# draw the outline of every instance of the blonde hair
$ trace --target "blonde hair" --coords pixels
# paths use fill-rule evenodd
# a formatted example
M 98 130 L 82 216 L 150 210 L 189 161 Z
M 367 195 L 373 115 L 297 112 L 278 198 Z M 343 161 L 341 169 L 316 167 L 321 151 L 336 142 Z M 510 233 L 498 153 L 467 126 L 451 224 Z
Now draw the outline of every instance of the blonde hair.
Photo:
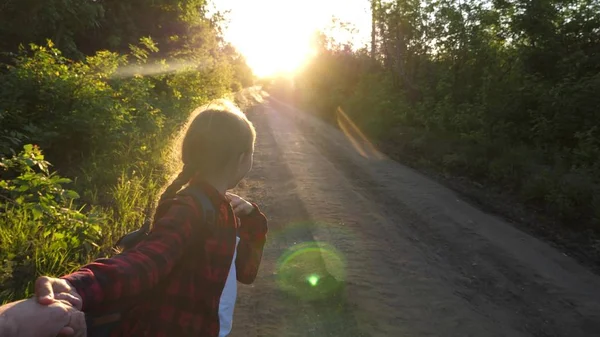
M 171 198 L 197 174 L 201 175 L 212 175 L 219 174 L 232 158 L 236 158 L 245 153 L 252 153 L 256 137 L 256 133 L 253 125 L 242 112 L 234 108 L 210 109 L 200 112 L 191 123 L 184 137 L 181 152 L 181 157 L 183 164 L 182 170 L 161 196 L 160 200 Z

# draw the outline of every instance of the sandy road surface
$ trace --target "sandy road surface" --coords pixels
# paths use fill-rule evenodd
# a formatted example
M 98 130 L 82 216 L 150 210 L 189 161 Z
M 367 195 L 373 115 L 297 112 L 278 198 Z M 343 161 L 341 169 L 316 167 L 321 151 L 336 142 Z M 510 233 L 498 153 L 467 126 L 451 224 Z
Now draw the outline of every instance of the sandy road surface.
M 260 202 L 269 218 L 271 230 L 259 277 L 253 286 L 240 286 L 232 336 L 594 336 L 600 336 L 600 278 L 544 243 L 515 229 L 510 225 L 463 202 L 456 194 L 410 169 L 383 157 L 363 146 L 362 155 L 350 139 L 341 132 L 274 99 L 269 99 L 249 115 L 257 127 L 258 137 L 255 168 L 239 192 Z M 324 247 L 321 255 L 310 249 L 301 250 L 286 261 L 291 251 L 313 241 L 330 244 L 335 250 Z M 317 275 L 313 286 L 306 275 Z

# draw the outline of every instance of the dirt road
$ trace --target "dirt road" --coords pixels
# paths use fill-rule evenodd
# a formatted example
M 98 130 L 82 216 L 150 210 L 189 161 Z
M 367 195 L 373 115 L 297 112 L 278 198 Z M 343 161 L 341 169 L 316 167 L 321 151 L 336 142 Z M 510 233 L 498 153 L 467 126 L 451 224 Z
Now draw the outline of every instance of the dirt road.
M 384 157 L 361 142 L 271 97 L 249 115 L 257 127 L 258 137 L 255 168 L 239 191 L 262 205 L 270 220 L 270 234 L 259 277 L 253 286 L 240 286 L 232 336 L 562 336 L 600 336 L 600 278 L 548 245 L 515 229 L 511 225 L 464 202 L 456 194 L 410 169 Z

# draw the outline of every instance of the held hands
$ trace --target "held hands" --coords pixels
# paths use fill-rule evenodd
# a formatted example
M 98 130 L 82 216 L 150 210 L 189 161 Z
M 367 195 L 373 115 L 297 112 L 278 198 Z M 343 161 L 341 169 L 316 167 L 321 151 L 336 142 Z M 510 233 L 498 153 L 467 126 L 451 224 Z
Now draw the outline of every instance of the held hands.
M 50 337 L 63 336 L 86 337 L 86 327 L 84 314 L 65 301 L 56 301 L 48 305 L 39 304 L 36 298 L 29 299 L 15 302 L 0 306 L 0 336 L 5 337 Z
M 54 337 L 58 336 L 85 337 L 87 332 L 86 327 L 85 316 L 82 310 L 82 298 L 66 280 L 46 277 L 41 277 L 36 280 L 35 289 L 36 297 L 0 306 L 0 337 Z
M 75 336 L 86 336 L 85 316 L 81 310 L 83 305 L 83 301 L 73 286 L 67 280 L 43 276 L 36 280 L 35 285 L 35 298 L 28 300 L 28 307 L 17 312 L 16 316 L 22 319 L 31 316 L 35 316 L 34 320 L 47 323 L 40 323 L 38 327 L 45 333 L 19 334 L 14 337 L 29 336 Z M 59 313 L 61 309 L 63 313 L 63 320 L 51 319 L 49 317 L 56 317 Z M 32 324 L 30 328 L 38 328 L 37 324 Z M 66 316 L 67 321 L 63 322 Z
M 249 202 L 237 195 L 229 192 L 227 192 L 226 195 L 227 199 L 229 200 L 234 212 L 238 216 L 243 216 L 248 215 L 254 211 L 254 206 Z
M 45 276 L 37 279 L 35 285 L 35 294 L 40 304 L 45 305 L 49 305 L 57 301 L 64 301 L 69 303 L 78 310 L 81 310 L 83 305 L 81 296 L 76 291 L 74 287 L 67 281 L 62 279 L 46 277 Z

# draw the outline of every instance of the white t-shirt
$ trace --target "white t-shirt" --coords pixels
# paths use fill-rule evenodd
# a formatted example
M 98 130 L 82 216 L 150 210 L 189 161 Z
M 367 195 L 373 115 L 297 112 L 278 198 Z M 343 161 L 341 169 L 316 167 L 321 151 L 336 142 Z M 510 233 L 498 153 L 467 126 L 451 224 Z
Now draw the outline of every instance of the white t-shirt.
M 234 309 L 237 295 L 237 279 L 235 262 L 237 253 L 237 247 L 241 238 L 236 237 L 236 245 L 230 269 L 219 303 L 219 314 L 220 326 L 219 337 L 225 337 L 231 332 Z

